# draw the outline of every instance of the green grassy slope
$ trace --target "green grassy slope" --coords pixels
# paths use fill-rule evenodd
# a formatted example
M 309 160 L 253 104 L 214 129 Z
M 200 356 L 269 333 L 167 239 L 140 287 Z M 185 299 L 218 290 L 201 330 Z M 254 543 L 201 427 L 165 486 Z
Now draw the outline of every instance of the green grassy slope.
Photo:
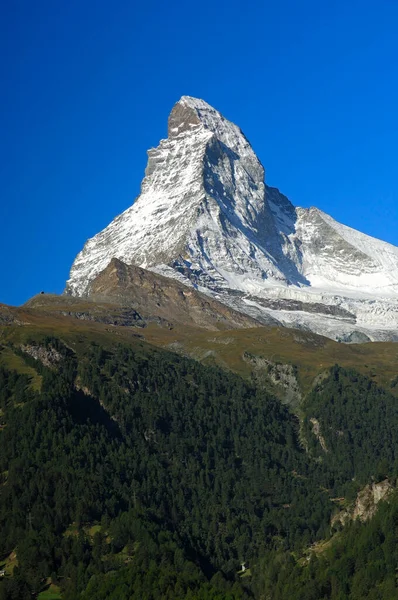
M 60 314 L 68 308 L 61 296 L 57 298 L 55 313 L 51 306 L 27 307 L 12 309 L 19 324 L 0 324 L 0 343 L 23 343 L 33 335 L 38 334 L 59 336 L 74 348 L 85 344 L 85 340 L 98 342 L 105 346 L 118 340 L 135 346 L 140 339 L 150 344 L 192 357 L 206 364 L 216 364 L 249 379 L 256 370 L 251 362 L 246 359 L 247 355 L 277 363 L 295 365 L 299 382 L 302 392 L 307 393 L 312 387 L 315 377 L 335 364 L 348 368 L 353 368 L 390 390 L 394 394 L 398 393 L 398 386 L 390 387 L 397 375 L 398 345 L 393 343 L 342 344 L 312 333 L 284 328 L 270 327 L 212 332 L 190 327 L 163 327 L 153 323 L 145 327 L 119 326 L 100 322 L 84 320 Z M 101 320 L 105 312 L 121 308 L 107 306 L 99 306 L 90 310 Z M 96 306 L 80 300 L 79 311 L 87 310 L 87 305 Z

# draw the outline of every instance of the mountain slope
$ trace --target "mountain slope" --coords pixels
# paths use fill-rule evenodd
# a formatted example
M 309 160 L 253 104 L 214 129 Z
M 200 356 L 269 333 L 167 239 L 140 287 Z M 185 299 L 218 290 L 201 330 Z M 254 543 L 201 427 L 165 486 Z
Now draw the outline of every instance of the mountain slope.
M 214 574 L 240 584 L 238 572 L 242 561 L 255 559 L 265 543 L 272 544 L 274 537 L 281 536 L 289 546 L 296 544 L 284 519 L 284 505 L 291 504 L 290 523 L 300 521 L 309 539 L 316 539 L 327 526 L 332 508 L 328 496 L 313 483 L 306 489 L 301 481 L 318 477 L 296 440 L 297 421 L 278 401 L 238 377 L 138 342 L 134 347 L 115 343 L 107 348 L 91 343 L 74 350 L 59 339 L 40 335 L 22 348 L 11 348 L 43 378 L 40 391 L 31 390 L 28 377 L 0 367 L 0 520 L 1 526 L 0 557 L 15 553 L 19 562 L 13 587 L 23 584 L 29 593 L 5 591 L 0 581 L 0 598 L 35 598 L 48 576 L 56 573 L 65 600 L 93 598 L 224 598 L 241 598 L 242 594 L 195 595 Z M 131 576 L 122 589 L 100 595 L 95 579 L 121 578 L 127 567 Z M 189 568 L 192 595 L 177 585 L 166 571 Z M 45 365 L 45 355 L 58 356 L 55 362 Z M 138 583 L 148 571 L 152 576 L 137 589 Z M 94 522 L 98 531 L 89 533 Z M 313 517 L 314 505 L 319 512 Z
M 170 324 L 176 324 L 194 326 L 212 330 L 259 327 L 260 323 L 246 315 L 239 313 L 192 288 L 188 288 L 179 282 L 174 280 L 135 266 L 129 266 L 114 257 L 109 264 L 92 282 L 89 289 L 91 299 L 95 301 L 111 301 L 118 304 L 133 306 L 145 320 L 149 321 L 155 316 Z
M 395 339 L 398 322 L 398 248 L 338 223 L 320 210 L 296 208 L 276 189 L 265 185 L 263 167 L 241 130 L 202 100 L 184 96 L 174 107 L 169 118 L 168 138 L 148 152 L 148 163 L 139 196 L 132 206 L 114 220 L 108 227 L 88 241 L 74 262 L 66 290 L 71 295 L 86 295 L 93 280 L 115 257 L 126 263 L 146 268 L 195 286 L 225 303 L 258 319 L 267 314 L 286 324 L 311 330 L 332 337 L 350 341 L 361 332 L 368 339 Z M 286 300 L 299 301 L 299 307 L 286 304 Z M 327 306 L 321 311 L 319 305 Z
M 0 558 L 6 573 L 0 584 L 0 598 L 36 598 L 51 580 L 60 585 L 63 600 L 133 599 L 146 597 L 166 599 L 273 598 L 285 599 L 396 598 L 397 531 L 397 495 L 391 494 L 391 508 L 382 505 L 374 520 L 329 539 L 331 518 L 352 502 L 363 485 L 386 475 L 393 486 L 397 472 L 396 436 L 398 429 L 397 400 L 366 377 L 334 367 L 326 372 L 302 406 L 305 437 L 296 418 L 283 405 L 260 388 L 234 375 L 152 347 L 138 339 L 126 345 L 115 337 L 104 346 L 87 339 L 83 330 L 73 337 L 67 329 L 67 340 L 46 336 L 39 327 L 28 343 L 0 346 L 0 355 L 12 353 L 40 378 L 40 387 L 33 389 L 30 375 L 0 364 Z M 327 453 L 319 445 L 314 428 L 308 426 L 316 416 L 325 437 Z M 315 562 L 322 546 L 335 569 L 322 573 L 328 565 Z M 356 347 L 344 346 L 345 351 L 355 353 Z M 377 594 L 367 595 L 377 582 Z M 365 587 L 358 579 L 358 571 L 366 581 Z M 388 577 L 388 589 L 380 590 Z

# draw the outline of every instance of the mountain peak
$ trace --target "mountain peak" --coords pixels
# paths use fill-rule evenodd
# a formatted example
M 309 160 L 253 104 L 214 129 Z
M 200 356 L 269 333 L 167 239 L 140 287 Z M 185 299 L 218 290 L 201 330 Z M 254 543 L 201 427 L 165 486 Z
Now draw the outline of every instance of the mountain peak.
M 201 120 L 199 116 L 197 107 L 199 100 L 184 95 L 174 106 L 169 116 L 168 123 L 168 137 L 171 138 L 176 137 L 183 132 L 191 130 L 201 124 Z
M 148 151 L 148 162 L 140 194 L 133 205 L 87 243 L 75 260 L 66 291 L 73 295 L 85 295 L 96 277 L 115 257 L 129 266 L 134 265 L 173 278 L 202 290 L 228 305 L 264 322 L 271 316 L 286 324 L 308 329 L 335 338 L 343 339 L 354 331 L 362 331 L 371 339 L 383 339 L 398 328 L 398 249 L 341 225 L 317 209 L 297 209 L 277 189 L 265 186 L 263 166 L 240 128 L 203 100 L 184 95 L 172 108 L 169 118 L 169 137 L 160 141 L 159 146 Z M 114 262 L 110 268 L 116 270 L 121 267 Z
M 214 111 L 217 110 L 212 107 L 212 106 L 202 99 L 194 97 L 187 95 L 183 95 L 179 101 L 176 103 L 191 107 L 198 110 L 202 109 L 209 110 L 209 109 Z
M 175 104 L 169 116 L 168 123 L 168 138 L 175 138 L 183 132 L 190 131 L 200 125 L 215 134 L 223 127 L 222 123 L 228 123 L 224 118 L 219 111 L 203 100 L 189 96 L 182 96 L 180 100 Z
M 240 128 L 232 122 L 227 120 L 219 111 L 203 100 L 189 96 L 182 96 L 180 100 L 175 104 L 169 116 L 168 123 L 168 139 L 177 137 L 183 132 L 195 130 L 201 126 L 215 135 L 217 139 L 227 146 L 231 150 L 238 153 L 251 148 L 249 143 Z

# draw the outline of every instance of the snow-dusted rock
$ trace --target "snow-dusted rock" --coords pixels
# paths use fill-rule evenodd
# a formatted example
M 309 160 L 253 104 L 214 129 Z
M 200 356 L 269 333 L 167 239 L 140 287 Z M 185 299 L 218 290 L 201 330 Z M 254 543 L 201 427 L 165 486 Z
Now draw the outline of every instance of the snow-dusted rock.
M 148 152 L 148 163 L 139 196 L 131 207 L 114 219 L 110 225 L 87 242 L 72 266 L 66 292 L 73 295 L 89 295 L 91 282 L 116 257 L 126 263 L 143 267 L 195 286 L 221 301 L 260 320 L 269 321 L 267 314 L 288 325 L 308 329 L 335 339 L 350 340 L 360 331 L 370 339 L 398 339 L 398 248 L 342 225 L 318 209 L 295 208 L 278 190 L 265 185 L 263 167 L 241 130 L 202 100 L 184 96 L 174 107 L 169 118 L 168 138 Z

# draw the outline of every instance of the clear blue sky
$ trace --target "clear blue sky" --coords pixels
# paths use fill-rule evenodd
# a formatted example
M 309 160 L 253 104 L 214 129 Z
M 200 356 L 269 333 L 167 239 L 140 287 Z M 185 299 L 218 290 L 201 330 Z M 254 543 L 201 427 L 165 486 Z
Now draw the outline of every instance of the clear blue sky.
M 146 162 L 146 151 L 166 135 L 167 117 L 173 104 L 184 94 L 203 98 L 242 128 L 266 168 L 267 182 L 283 191 L 296 206 L 317 206 L 341 222 L 398 245 L 398 180 L 397 157 L 398 125 L 398 3 L 394 0 L 288 0 L 282 1 L 154 0 L 150 2 L 86 0 L 3 0 L 0 10 L 1 84 L 0 207 L 1 247 L 0 303 L 19 304 L 41 290 L 61 293 L 73 259 L 86 241 L 130 205 L 138 193 Z

